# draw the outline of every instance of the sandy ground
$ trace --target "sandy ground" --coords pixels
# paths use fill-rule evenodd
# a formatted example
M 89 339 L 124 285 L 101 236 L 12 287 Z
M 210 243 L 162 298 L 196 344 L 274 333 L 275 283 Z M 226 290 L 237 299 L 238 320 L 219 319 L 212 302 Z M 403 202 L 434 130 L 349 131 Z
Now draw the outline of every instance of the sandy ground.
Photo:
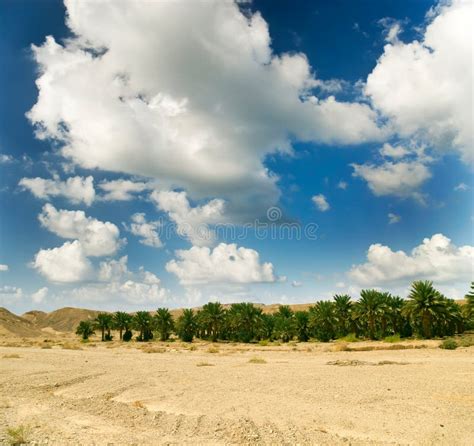
M 432 348 L 386 351 L 330 351 L 315 344 L 275 347 L 198 344 L 195 351 L 177 343 L 141 347 L 155 353 L 148 353 L 131 345 L 100 345 L 76 350 L 65 349 L 58 346 L 46 349 L 35 347 L 0 347 L 0 443 L 7 444 L 6 428 L 22 425 L 27 426 L 32 444 L 128 445 L 159 444 L 277 444 L 365 445 L 369 444 L 470 445 L 474 444 L 474 347 L 448 351 Z

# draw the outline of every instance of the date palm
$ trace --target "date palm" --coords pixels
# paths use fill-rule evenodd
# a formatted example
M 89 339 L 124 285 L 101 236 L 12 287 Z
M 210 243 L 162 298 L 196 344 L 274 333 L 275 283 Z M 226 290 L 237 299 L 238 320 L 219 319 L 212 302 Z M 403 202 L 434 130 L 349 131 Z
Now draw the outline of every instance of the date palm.
M 309 316 L 308 312 L 304 311 L 296 311 L 295 314 L 295 324 L 296 334 L 300 342 L 307 342 L 309 338 Z
M 337 319 L 338 331 L 339 336 L 344 336 L 348 334 L 350 329 L 352 305 L 351 298 L 349 295 L 334 295 L 334 311 L 336 319 Z
M 469 293 L 465 296 L 466 302 L 464 308 L 465 315 L 468 320 L 473 319 L 474 317 L 474 282 L 471 282 L 471 289 Z
M 309 315 L 309 324 L 316 337 L 323 342 L 327 342 L 336 337 L 337 319 L 335 313 L 335 303 L 328 301 L 320 301 L 310 308 Z
M 362 320 L 366 322 L 368 328 L 368 332 L 370 339 L 376 339 L 376 324 L 377 320 L 383 312 L 383 303 L 380 291 L 374 290 L 362 290 L 360 298 L 356 305 L 356 310 Z
M 90 336 L 94 334 L 94 329 L 93 324 L 89 321 L 81 321 L 78 326 L 76 330 L 76 334 L 83 337 L 82 338 L 83 340 L 87 340 Z
M 426 338 L 432 338 L 432 328 L 434 320 L 440 317 L 445 310 L 445 305 L 440 294 L 433 286 L 432 281 L 415 281 L 412 285 L 408 300 L 404 309 L 404 314 L 411 318 L 413 323 L 421 325 L 422 335 Z
M 219 302 L 210 302 L 203 306 L 201 313 L 201 319 L 206 328 L 207 334 L 214 342 L 218 339 L 220 331 L 221 331 L 224 319 L 224 309 Z
M 197 328 L 197 322 L 196 317 L 192 309 L 184 309 L 182 314 L 178 318 L 176 326 L 178 335 L 182 341 L 187 342 L 192 342 L 194 336 L 195 336 Z
M 152 329 L 152 318 L 149 312 L 145 311 L 138 311 L 134 316 L 132 321 L 135 329 L 139 331 L 139 335 L 138 340 L 141 341 L 147 341 L 153 338 Z
M 174 324 L 173 319 L 171 314 L 167 308 L 158 308 L 154 317 L 154 323 L 157 331 L 159 332 L 161 341 L 165 341 L 169 339 L 171 332 L 174 328 Z
M 256 307 L 251 303 L 240 303 L 236 304 L 233 304 L 228 312 L 228 324 L 231 332 L 231 336 L 240 341 L 247 343 L 254 339 L 259 329 L 261 322 L 262 309 Z
M 295 332 L 295 318 L 294 313 L 289 306 L 285 305 L 281 305 L 278 310 L 274 315 L 275 325 L 275 331 L 276 335 L 284 342 L 288 342 L 294 338 Z
M 114 313 L 113 318 L 113 322 L 115 329 L 119 330 L 119 339 L 122 340 L 123 338 L 123 331 L 127 331 L 130 329 L 132 322 L 133 317 L 129 314 L 125 312 L 119 311 L 118 311 Z
M 101 340 L 102 342 L 106 340 L 106 336 L 105 334 L 107 330 L 108 339 L 111 339 L 110 331 L 112 327 L 113 322 L 113 318 L 111 314 L 107 313 L 99 313 L 96 317 L 94 321 L 95 324 L 97 328 L 101 330 Z

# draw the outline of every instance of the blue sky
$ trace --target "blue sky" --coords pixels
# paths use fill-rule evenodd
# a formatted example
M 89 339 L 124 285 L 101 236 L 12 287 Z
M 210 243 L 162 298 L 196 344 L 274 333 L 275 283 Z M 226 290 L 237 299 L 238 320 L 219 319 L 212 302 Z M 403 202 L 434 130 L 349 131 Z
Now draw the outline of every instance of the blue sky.
M 311 302 L 345 292 L 356 298 L 361 288 L 380 287 L 405 296 L 411 280 L 430 279 L 449 297 L 462 297 L 473 275 L 473 226 L 472 34 L 468 25 L 474 13 L 471 2 L 399 1 L 310 2 L 262 1 L 243 3 L 121 3 L 22 0 L 1 2 L 2 54 L 0 117 L 0 304 L 18 313 L 33 308 L 49 310 L 64 306 L 119 309 L 194 306 L 215 298 L 225 302 Z M 284 229 L 289 223 L 300 236 L 290 239 Z M 255 225 L 267 225 L 263 236 L 255 233 Z

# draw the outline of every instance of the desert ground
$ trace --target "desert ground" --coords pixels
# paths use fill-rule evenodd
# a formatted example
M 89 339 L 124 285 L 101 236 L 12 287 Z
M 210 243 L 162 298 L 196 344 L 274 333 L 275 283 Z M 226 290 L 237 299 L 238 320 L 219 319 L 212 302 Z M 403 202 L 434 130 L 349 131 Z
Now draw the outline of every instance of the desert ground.
M 83 344 L 71 336 L 70 340 L 16 339 L 10 342 L 4 338 L 0 347 L 0 443 L 9 444 L 8 428 L 24 427 L 29 444 L 90 445 L 207 444 L 276 444 L 365 445 L 369 444 L 472 445 L 474 436 L 474 346 L 451 351 L 438 349 L 438 341 L 403 343 L 410 348 L 399 350 L 382 343 L 357 343 L 357 351 L 347 351 L 347 346 L 340 343 L 302 343 L 258 345 L 195 343 L 191 346 L 180 342 L 138 344 L 88 342 Z

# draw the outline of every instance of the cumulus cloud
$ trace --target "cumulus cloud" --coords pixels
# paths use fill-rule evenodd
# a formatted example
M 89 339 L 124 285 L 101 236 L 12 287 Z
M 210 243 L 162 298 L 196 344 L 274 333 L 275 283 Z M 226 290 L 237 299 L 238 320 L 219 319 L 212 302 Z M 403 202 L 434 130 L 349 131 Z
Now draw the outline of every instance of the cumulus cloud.
M 388 35 L 389 44 L 385 46 L 384 51 L 372 73 L 368 76 L 364 92 L 370 99 L 373 106 L 388 118 L 391 126 L 403 138 L 414 137 L 436 147 L 440 150 L 456 150 L 466 162 L 473 161 L 473 109 L 472 105 L 473 77 L 472 51 L 473 47 L 472 31 L 473 2 L 461 0 L 454 0 L 450 2 L 440 2 L 440 6 L 429 16 L 430 22 L 426 28 L 421 41 L 415 40 L 406 44 L 397 39 L 398 30 L 395 23 Z
M 401 216 L 398 215 L 394 213 L 388 213 L 389 224 L 395 224 L 401 221 Z
M 0 286 L 0 302 L 5 303 L 10 303 L 15 300 L 22 297 L 23 295 L 23 289 L 15 286 L 3 285 L 5 286 Z
M 83 203 L 87 205 L 91 205 L 95 198 L 95 192 L 92 176 L 84 177 L 77 176 L 68 178 L 66 181 L 62 181 L 58 178 L 51 179 L 35 178 L 22 178 L 18 184 L 24 189 L 28 190 L 36 197 L 42 199 L 47 200 L 53 197 L 61 196 L 66 198 L 75 204 Z
M 46 297 L 49 291 L 47 287 L 42 287 L 32 294 L 31 297 L 32 301 L 37 304 L 42 303 Z
M 132 200 L 135 196 L 135 194 L 142 192 L 149 188 L 148 184 L 144 182 L 139 182 L 123 179 L 117 179 L 119 180 L 106 181 L 102 182 L 97 186 L 105 192 L 100 198 L 106 201 L 127 201 Z
M 82 211 L 57 210 L 55 207 L 48 203 L 43 206 L 42 212 L 38 217 L 42 226 L 62 238 L 79 240 L 82 248 L 86 256 L 101 256 L 112 255 L 116 253 L 123 243 L 119 238 L 120 234 L 118 227 L 110 222 L 104 222 L 88 216 Z
M 431 173 L 425 164 L 419 160 L 395 162 L 387 161 L 380 165 L 366 164 L 352 164 L 354 171 L 353 176 L 364 179 L 367 183 L 370 190 L 377 196 L 384 196 L 393 195 L 402 198 L 411 197 L 423 202 L 423 197 L 418 190 L 425 181 L 431 178 Z
M 330 208 L 330 206 L 326 198 L 323 194 L 319 194 L 312 197 L 312 200 L 318 209 L 322 212 L 328 211 Z
M 240 284 L 266 282 L 275 282 L 278 278 L 274 275 L 272 263 L 260 263 L 259 253 L 255 250 L 242 247 L 238 248 L 236 244 L 229 244 L 221 243 L 213 249 L 195 246 L 188 250 L 180 250 L 176 251 L 177 260 L 171 260 L 166 265 L 166 270 L 179 278 L 181 284 L 186 285 L 217 283 L 236 283 Z
M 460 182 L 457 186 L 455 186 L 454 190 L 457 191 L 466 191 L 470 189 L 468 185 L 464 183 Z
M 81 243 L 77 240 L 70 242 L 65 242 L 62 246 L 50 249 L 41 249 L 36 255 L 32 265 L 36 270 L 48 280 L 52 282 L 65 283 L 71 283 L 84 281 L 91 278 L 93 274 L 92 266 Z
M 294 281 L 291 282 L 291 286 L 295 288 L 300 287 L 302 286 L 302 282 L 294 280 Z
M 33 52 L 40 74 L 36 82 L 39 92 L 37 102 L 28 114 L 39 138 L 60 141 L 62 155 L 82 167 L 124 172 L 159 179 L 162 184 L 187 190 L 192 198 L 222 197 L 238 207 L 259 209 L 279 199 L 277 179 L 263 164 L 264 156 L 274 152 L 291 152 L 291 140 L 315 141 L 328 144 L 356 144 L 371 140 L 382 140 L 387 133 L 377 125 L 378 115 L 366 103 L 341 102 L 332 97 L 316 97 L 310 89 L 340 89 L 340 83 L 317 80 L 304 53 L 273 55 L 268 25 L 260 14 L 244 15 L 236 3 L 216 1 L 196 2 L 150 2 L 145 6 L 132 2 L 83 2 L 66 0 L 68 24 L 73 36 L 60 45 L 51 35 L 41 46 L 33 46 Z
M 13 156 L 6 154 L 0 154 L 0 164 L 9 164 L 13 162 L 14 162 L 14 160 Z
M 390 247 L 380 244 L 374 244 L 370 246 L 367 255 L 367 262 L 360 265 L 354 265 L 347 275 L 361 286 L 374 286 L 389 283 L 396 283 L 405 282 L 417 279 L 426 279 L 441 283 L 471 281 L 473 276 L 474 254 L 474 246 L 467 245 L 458 247 L 448 238 L 442 234 L 436 234 L 429 238 L 425 238 L 422 244 L 418 245 L 409 254 L 402 251 L 393 251 Z
M 215 233 L 210 227 L 210 225 L 226 222 L 225 211 L 225 202 L 220 199 L 214 199 L 200 206 L 191 207 L 186 192 L 164 191 L 155 191 L 151 194 L 151 198 L 160 210 L 166 212 L 171 220 L 177 224 L 177 231 L 179 235 L 188 239 L 194 246 L 208 246 L 214 244 L 216 237 Z
M 5 264 L 0 264 L 0 272 L 4 272 L 9 270 L 9 266 Z
M 410 152 L 410 150 L 405 147 L 401 145 L 392 145 L 389 143 L 385 143 L 380 150 L 380 154 L 385 157 L 390 158 L 398 159 L 407 156 Z
M 345 181 L 342 180 L 338 182 L 337 187 L 338 188 L 344 190 L 346 190 L 348 185 Z
M 107 260 L 100 263 L 99 271 L 97 277 L 97 282 L 81 286 L 68 291 L 63 297 L 69 301 L 77 302 L 77 301 L 101 306 L 105 305 L 114 310 L 115 310 L 121 305 L 126 305 L 126 307 L 135 306 L 139 308 L 144 305 L 151 304 L 155 305 L 162 304 L 170 301 L 172 296 L 169 290 L 162 286 L 161 280 L 153 273 L 141 267 L 138 272 L 133 272 L 128 269 L 128 259 L 126 255 L 117 260 Z
M 152 247 L 159 248 L 163 246 L 162 242 L 157 231 L 160 226 L 160 221 L 147 221 L 144 213 L 135 213 L 131 218 L 132 222 L 129 226 L 125 225 L 126 228 L 134 235 L 140 238 L 139 242 L 144 245 Z

